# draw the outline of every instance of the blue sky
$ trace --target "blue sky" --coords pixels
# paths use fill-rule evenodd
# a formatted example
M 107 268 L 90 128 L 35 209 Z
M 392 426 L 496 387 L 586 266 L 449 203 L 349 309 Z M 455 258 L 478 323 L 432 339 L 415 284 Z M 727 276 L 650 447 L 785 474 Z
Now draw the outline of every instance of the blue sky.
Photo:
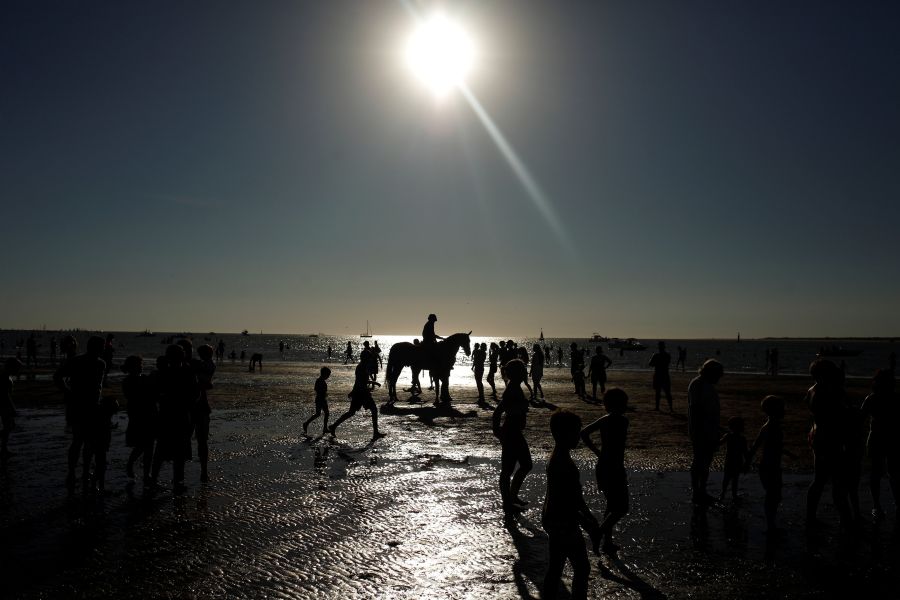
M 4 3 L 0 11 L 0 188 L 4 200 L 0 226 L 8 254 L 0 326 L 214 331 L 359 332 L 368 318 L 379 333 L 418 331 L 429 312 L 439 313 L 439 331 L 472 330 L 479 334 L 615 335 L 643 337 L 900 335 L 897 225 L 900 209 L 900 11 L 896 3 L 512 2 L 417 3 L 422 15 L 439 8 L 465 25 L 480 50 L 468 85 L 540 186 L 562 225 L 565 240 L 555 235 L 468 104 L 458 94 L 438 103 L 405 70 L 399 50 L 415 24 L 402 3 L 376 2 Z

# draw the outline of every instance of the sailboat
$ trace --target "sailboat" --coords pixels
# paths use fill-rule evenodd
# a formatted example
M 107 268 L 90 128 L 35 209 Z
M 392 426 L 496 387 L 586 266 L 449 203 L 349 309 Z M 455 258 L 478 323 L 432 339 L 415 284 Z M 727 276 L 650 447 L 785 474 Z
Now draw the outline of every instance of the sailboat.
M 366 330 L 367 331 L 359 336 L 362 338 L 369 338 L 373 337 L 371 333 L 370 334 L 369 323 L 367 319 Z
M 539 338 L 541 342 L 544 342 L 544 336 L 543 331 L 541 328 L 540 334 L 540 338 Z

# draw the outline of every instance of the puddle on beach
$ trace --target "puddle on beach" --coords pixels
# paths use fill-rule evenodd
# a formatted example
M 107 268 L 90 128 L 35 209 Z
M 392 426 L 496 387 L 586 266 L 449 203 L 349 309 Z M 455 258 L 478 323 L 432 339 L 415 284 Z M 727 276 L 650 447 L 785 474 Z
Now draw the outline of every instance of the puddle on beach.
M 128 484 L 124 476 L 124 416 L 113 433 L 107 496 L 97 499 L 68 496 L 63 485 L 68 438 L 58 409 L 21 409 L 13 448 L 17 454 L 0 473 L 0 533 L 7 596 L 24 598 L 91 597 L 260 598 L 537 598 L 547 564 L 547 538 L 539 525 L 548 442 L 533 440 L 535 467 L 522 490 L 531 507 L 514 520 L 504 521 L 496 492 L 499 450 L 489 430 L 489 412 L 474 403 L 459 402 L 452 411 L 438 411 L 429 404 L 400 403 L 379 417 L 387 437 L 370 444 L 371 422 L 364 410 L 341 426 L 336 439 L 318 436 L 322 421 L 312 423 L 309 439 L 300 433 L 308 408 L 276 400 L 267 407 L 256 404 L 214 411 L 210 484 L 200 486 L 197 463 L 187 464 L 188 493 L 174 498 L 169 488 L 146 494 L 141 483 Z M 696 512 L 687 501 L 690 480 L 685 472 L 665 470 L 635 449 L 629 460 L 641 467 L 629 473 L 632 511 L 621 523 L 619 557 L 592 557 L 591 596 L 630 598 L 738 597 L 828 597 L 830 591 L 849 582 L 859 589 L 892 590 L 900 557 L 891 517 L 880 530 L 867 523 L 859 543 L 849 545 L 838 540 L 834 510 L 825 505 L 820 517 L 829 524 L 814 541 L 802 533 L 801 508 L 808 476 L 787 475 L 781 523 L 791 533 L 772 543 L 762 534 L 761 490 L 754 474 L 742 478 L 742 504 Z M 576 452 L 588 503 L 599 517 L 604 504 L 595 489 L 591 457 L 582 449 Z

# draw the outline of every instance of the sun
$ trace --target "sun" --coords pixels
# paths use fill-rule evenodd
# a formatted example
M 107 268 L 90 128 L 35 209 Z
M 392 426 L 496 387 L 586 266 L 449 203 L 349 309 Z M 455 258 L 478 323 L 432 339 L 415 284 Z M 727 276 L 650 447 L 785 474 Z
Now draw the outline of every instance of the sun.
M 442 97 L 462 85 L 473 64 L 474 56 L 474 46 L 470 37 L 460 25 L 442 14 L 436 14 L 427 20 L 420 23 L 409 39 L 406 48 L 406 63 L 416 77 L 438 97 Z

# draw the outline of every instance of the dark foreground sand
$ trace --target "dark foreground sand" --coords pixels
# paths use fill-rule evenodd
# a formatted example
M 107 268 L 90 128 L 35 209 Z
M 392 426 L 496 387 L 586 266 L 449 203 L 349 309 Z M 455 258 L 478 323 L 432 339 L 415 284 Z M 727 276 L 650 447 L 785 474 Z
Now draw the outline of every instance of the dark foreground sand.
M 511 523 L 503 519 L 496 487 L 499 449 L 490 433 L 491 401 L 479 406 L 469 370 L 456 369 L 452 381 L 453 405 L 450 409 L 408 402 L 405 393 L 395 407 L 382 409 L 381 424 L 388 436 L 372 445 L 370 419 L 362 412 L 342 426 L 336 439 L 302 436 L 301 423 L 311 412 L 311 388 L 319 365 L 283 363 L 250 375 L 239 365 L 221 366 L 213 396 L 211 483 L 201 486 L 197 464 L 188 464 L 188 493 L 175 498 L 168 489 L 149 493 L 124 478 L 124 412 L 114 433 L 107 495 L 100 498 L 67 495 L 64 487 L 66 435 L 59 398 L 46 381 L 21 381 L 16 388 L 20 428 L 10 442 L 15 455 L 0 471 L 0 534 L 4 597 L 339 598 L 537 598 L 545 567 L 547 539 L 539 525 L 546 459 L 552 445 L 547 429 L 549 409 L 532 409 L 527 432 L 536 465 L 523 490 L 532 507 Z M 900 539 L 892 509 L 884 524 L 864 523 L 858 539 L 839 537 L 834 508 L 826 500 L 819 513 L 825 525 L 817 535 L 806 537 L 802 516 L 811 458 L 804 442 L 809 415 L 802 401 L 808 379 L 726 375 L 720 386 L 723 416 L 744 415 L 751 440 L 762 421 L 758 401 L 767 393 L 781 393 L 787 400 L 786 440 L 796 458 L 788 459 L 781 519 L 786 534 L 770 541 L 762 532 L 761 488 L 753 472 L 743 477 L 741 503 L 699 511 L 690 505 L 684 393 L 691 374 L 674 374 L 675 414 L 653 412 L 648 373 L 610 372 L 611 383 L 627 390 L 632 404 L 628 458 L 633 511 L 621 522 L 619 558 L 592 558 L 591 594 L 595 597 L 647 598 L 728 597 L 827 598 L 850 593 L 897 597 Z M 602 407 L 575 399 L 565 370 L 548 369 L 545 389 L 548 403 L 578 411 L 586 422 L 603 414 Z M 333 366 L 331 404 L 334 417 L 344 411 L 352 373 L 350 367 Z M 583 447 L 576 451 L 589 505 L 602 514 L 603 502 L 593 483 L 591 455 Z M 850 381 L 850 392 L 864 396 L 867 382 Z M 865 514 L 872 505 L 864 482 L 861 497 Z M 383 404 L 387 393 L 378 391 L 375 399 Z M 713 473 L 711 492 L 721 477 Z

